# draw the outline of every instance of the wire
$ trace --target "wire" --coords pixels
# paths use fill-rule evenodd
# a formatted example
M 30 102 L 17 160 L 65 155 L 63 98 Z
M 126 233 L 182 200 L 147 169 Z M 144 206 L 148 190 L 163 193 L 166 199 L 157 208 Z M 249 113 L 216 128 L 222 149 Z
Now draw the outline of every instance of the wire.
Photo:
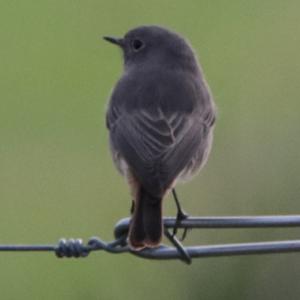
M 129 218 L 123 219 L 116 224 L 114 232 L 115 240 L 111 242 L 106 242 L 97 237 L 91 237 L 85 245 L 81 239 L 61 239 L 57 245 L 0 245 L 0 251 L 47 252 L 54 252 L 58 258 L 67 257 L 74 257 L 76 258 L 88 256 L 90 252 L 102 250 L 111 253 L 123 253 L 128 252 L 138 257 L 152 259 L 180 259 L 187 263 L 191 263 L 192 258 L 239 255 L 275 253 L 296 252 L 300 252 L 300 240 L 275 241 L 231 244 L 209 245 L 200 245 L 184 247 L 177 238 L 168 231 L 176 226 L 176 218 L 170 217 L 164 217 L 164 223 L 166 236 L 174 246 L 162 245 L 156 248 L 149 249 L 145 249 L 141 251 L 135 251 L 129 248 L 126 241 L 130 220 Z M 178 224 L 178 228 L 187 229 L 201 229 L 217 228 L 222 229 L 246 228 L 287 227 L 300 227 L 300 215 L 286 215 L 284 216 L 236 216 L 214 217 L 189 217 L 183 220 Z

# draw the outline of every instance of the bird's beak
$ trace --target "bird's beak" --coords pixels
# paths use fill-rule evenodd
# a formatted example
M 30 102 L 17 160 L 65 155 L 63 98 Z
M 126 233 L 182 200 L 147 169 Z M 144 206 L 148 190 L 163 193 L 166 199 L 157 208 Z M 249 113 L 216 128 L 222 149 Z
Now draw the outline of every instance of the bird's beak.
M 121 47 L 123 47 L 124 43 L 123 39 L 121 38 L 117 38 L 108 36 L 104 36 L 103 39 L 109 42 L 117 45 Z

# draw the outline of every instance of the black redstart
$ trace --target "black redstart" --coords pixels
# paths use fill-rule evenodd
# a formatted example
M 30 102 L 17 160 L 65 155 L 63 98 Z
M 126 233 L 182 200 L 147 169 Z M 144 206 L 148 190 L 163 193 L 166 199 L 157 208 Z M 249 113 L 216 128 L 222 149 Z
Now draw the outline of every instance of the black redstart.
M 131 189 L 133 200 L 133 213 L 129 230 L 129 243 L 132 248 L 138 250 L 159 245 L 162 237 L 162 200 L 168 191 L 174 188 L 176 182 L 188 179 L 197 172 L 206 161 L 212 144 L 213 127 L 215 120 L 215 108 L 213 100 L 195 55 L 189 43 L 181 36 L 167 29 L 157 26 L 141 26 L 129 31 L 123 38 L 103 37 L 108 41 L 119 46 L 123 50 L 124 60 L 124 71 L 112 93 L 107 113 L 107 125 L 110 135 L 110 143 L 113 159 L 118 169 L 127 179 Z

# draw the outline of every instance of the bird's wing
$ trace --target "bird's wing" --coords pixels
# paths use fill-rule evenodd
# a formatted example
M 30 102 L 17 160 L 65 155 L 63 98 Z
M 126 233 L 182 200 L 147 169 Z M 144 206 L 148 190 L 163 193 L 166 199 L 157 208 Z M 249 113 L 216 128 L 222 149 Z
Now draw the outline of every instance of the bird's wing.
M 130 167 L 132 172 L 149 192 L 155 195 L 159 195 L 163 194 L 193 157 L 198 150 L 202 147 L 204 153 L 207 135 L 209 131 L 210 125 L 205 119 L 200 119 L 192 113 L 174 112 L 166 116 L 160 108 L 156 110 L 137 110 L 130 113 L 126 112 L 120 113 L 116 107 L 112 107 L 107 119 L 110 130 L 110 136 L 112 144 L 115 149 L 125 160 Z

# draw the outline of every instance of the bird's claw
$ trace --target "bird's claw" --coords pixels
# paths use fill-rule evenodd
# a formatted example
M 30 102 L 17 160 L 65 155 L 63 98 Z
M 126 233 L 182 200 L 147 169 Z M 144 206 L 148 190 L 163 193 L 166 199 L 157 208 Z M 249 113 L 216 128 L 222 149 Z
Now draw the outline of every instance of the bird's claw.
M 178 210 L 175 223 L 175 227 L 174 225 L 172 236 L 175 236 L 177 234 L 179 226 L 181 222 L 182 221 L 188 218 L 189 216 L 186 212 L 182 210 Z M 183 241 L 185 239 L 187 232 L 187 228 L 185 228 L 181 238 L 180 240 Z

